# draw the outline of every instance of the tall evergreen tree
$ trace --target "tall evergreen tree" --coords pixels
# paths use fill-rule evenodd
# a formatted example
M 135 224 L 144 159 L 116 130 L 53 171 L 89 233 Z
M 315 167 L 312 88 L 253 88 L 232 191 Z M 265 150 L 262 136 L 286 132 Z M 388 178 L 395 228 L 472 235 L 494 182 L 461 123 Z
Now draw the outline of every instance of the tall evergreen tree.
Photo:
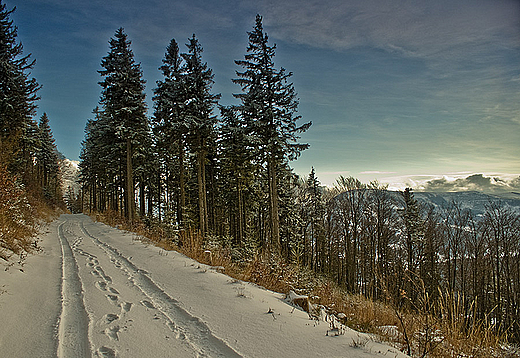
M 142 77 L 141 65 L 135 62 L 133 53 L 130 47 L 131 43 L 124 32 L 123 28 L 119 28 L 115 33 L 115 37 L 110 39 L 110 51 L 102 60 L 101 65 L 104 69 L 98 72 L 105 78 L 100 83 L 102 90 L 100 103 L 103 105 L 104 115 L 116 124 L 116 134 L 119 140 L 125 143 L 126 171 L 125 176 L 125 185 L 126 213 L 129 220 L 133 221 L 135 216 L 134 171 L 133 159 L 135 150 L 139 147 L 149 133 L 149 127 L 148 120 L 145 114 L 146 110 L 144 87 L 145 82 Z
M 85 132 L 85 139 L 82 144 L 82 150 L 80 156 L 80 178 L 84 192 L 89 194 L 88 201 L 90 210 L 95 210 L 104 211 L 107 207 L 113 210 L 123 210 L 119 204 L 119 192 L 122 185 L 122 155 L 124 144 L 117 138 L 116 133 L 115 123 L 106 116 L 96 107 L 93 112 L 96 118 L 87 121 Z
M 309 237 L 314 255 L 312 255 L 311 267 L 318 271 L 324 270 L 324 261 L 321 256 L 323 255 L 324 248 L 322 240 L 323 238 L 323 223 L 324 207 L 322 199 L 321 185 L 315 173 L 314 167 L 312 167 L 307 182 L 306 188 L 308 200 L 307 206 L 309 221 L 309 230 L 310 234 Z
M 16 172 L 23 170 L 23 174 L 21 176 L 22 180 L 28 185 L 30 182 L 37 183 L 37 175 L 34 158 L 36 158 L 41 149 L 40 130 L 37 122 L 33 118 L 28 118 L 21 131 L 18 135 L 11 137 L 15 144 L 11 149 L 19 152 L 15 154 L 11 153 L 11 163 L 10 167 Z
M 57 177 L 59 168 L 58 165 L 58 159 L 57 148 L 52 133 L 49 122 L 49 118 L 45 112 L 40 118 L 39 127 L 39 140 L 40 148 L 36 156 L 41 173 L 40 178 L 42 187 L 49 189 L 52 180 Z
M 185 166 L 186 156 L 186 136 L 190 128 L 185 120 L 187 99 L 186 77 L 184 72 L 184 65 L 176 40 L 172 39 L 166 50 L 165 58 L 160 69 L 164 77 L 163 81 L 157 81 L 157 87 L 154 91 L 154 104 L 155 108 L 153 120 L 154 132 L 160 157 L 162 162 L 161 169 L 166 178 L 177 177 L 178 184 L 177 207 L 177 215 L 176 220 L 182 228 L 186 219 L 186 170 Z M 161 194 L 159 189 L 159 207 Z M 176 161 L 178 165 L 173 165 Z
M 254 188 L 253 184 L 255 172 L 255 166 L 252 148 L 254 145 L 254 139 L 248 134 L 248 130 L 241 116 L 238 115 L 236 107 L 221 107 L 221 111 L 222 123 L 220 127 L 220 157 L 222 168 L 223 179 L 226 183 L 225 190 L 225 200 L 228 211 L 231 230 L 235 245 L 239 246 L 243 244 L 246 238 L 248 213 L 250 210 L 251 205 L 245 205 L 248 201 L 246 198 Z
M 298 104 L 293 84 L 287 81 L 293 74 L 286 72 L 284 68 L 276 71 L 273 60 L 276 46 L 269 46 L 268 37 L 263 28 L 261 15 L 257 15 L 254 30 L 248 33 L 249 42 L 244 60 L 236 60 L 236 64 L 244 68 L 243 72 L 237 72 L 238 79 L 234 79 L 233 82 L 240 85 L 243 93 L 234 95 L 242 101 L 240 109 L 242 115 L 255 136 L 259 138 L 258 154 L 265 165 L 267 172 L 269 207 L 269 222 L 270 230 L 268 250 L 278 254 L 281 252 L 278 185 L 280 164 L 289 159 L 294 159 L 309 145 L 296 143 L 299 138 L 297 134 L 305 131 L 309 128 L 310 122 L 299 127 L 295 123 L 300 117 L 295 115 Z
M 203 48 L 194 34 L 187 44 L 188 52 L 181 55 L 185 61 L 185 84 L 187 92 L 187 99 L 184 120 L 190 132 L 189 136 L 191 151 L 195 154 L 197 178 L 199 219 L 199 228 L 202 233 L 208 232 L 208 216 L 206 174 L 206 166 L 207 156 L 210 150 L 211 144 L 210 138 L 214 137 L 215 125 L 217 121 L 216 117 L 212 112 L 220 96 L 212 93 L 211 90 L 214 76 L 212 71 L 202 59 Z
M 405 232 L 404 231 L 407 256 L 407 270 L 415 274 L 417 261 L 416 255 L 417 247 L 423 235 L 423 223 L 420 215 L 420 211 L 418 203 L 414 196 L 412 191 L 410 188 L 406 188 L 402 194 L 404 202 L 404 208 L 402 216 Z
M 417 287 L 414 283 L 417 277 L 417 271 L 419 264 L 419 255 L 423 248 L 424 242 L 424 222 L 421 216 L 419 205 L 410 188 L 406 188 L 402 193 L 404 204 L 404 208 L 402 212 L 404 244 L 406 255 L 407 286 L 406 284 L 408 297 L 413 301 L 417 298 Z
M 7 10 L 6 5 L 0 0 L 0 152 L 6 156 L 2 160 L 8 160 L 12 166 L 15 162 L 14 171 L 20 173 L 27 170 L 27 163 L 32 164 L 31 158 L 28 157 L 26 148 L 22 147 L 23 136 L 28 133 L 28 129 L 31 125 L 30 121 L 35 112 L 36 106 L 35 101 L 39 99 L 36 92 L 41 88 L 34 78 L 30 78 L 30 71 L 36 62 L 30 59 L 31 53 L 24 56 L 22 44 L 17 41 L 17 29 L 10 17 L 15 9 Z M 22 160 L 26 165 L 15 165 Z

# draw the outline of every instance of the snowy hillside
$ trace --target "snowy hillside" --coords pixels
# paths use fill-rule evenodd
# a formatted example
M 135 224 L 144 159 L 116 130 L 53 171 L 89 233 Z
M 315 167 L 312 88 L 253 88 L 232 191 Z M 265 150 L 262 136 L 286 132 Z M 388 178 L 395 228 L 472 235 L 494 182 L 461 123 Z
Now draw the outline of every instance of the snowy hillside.
M 491 203 L 497 203 L 499 202 L 520 214 L 520 194 L 512 192 L 510 193 L 505 192 L 502 194 L 487 194 L 475 191 L 465 191 L 463 192 L 414 192 L 415 198 L 419 201 L 433 206 L 437 208 L 442 208 L 447 207 L 450 203 L 454 201 L 461 204 L 462 208 L 467 209 L 471 209 L 476 216 L 481 215 L 486 211 L 485 207 Z
M 60 161 L 60 171 L 62 178 L 62 191 L 65 195 L 71 187 L 74 192 L 74 194 L 78 194 L 80 189 L 80 185 L 78 181 L 79 177 L 79 167 L 78 169 L 79 161 L 73 161 L 66 158 Z
M 64 215 L 49 226 L 47 233 L 42 236 L 43 253 L 28 258 L 23 271 L 13 268 L 0 271 L 0 314 L 2 321 L 0 328 L 0 352 L 7 357 L 139 357 L 405 357 L 398 350 L 380 343 L 372 337 L 335 324 L 333 331 L 330 321 L 310 319 L 307 313 L 287 303 L 284 296 L 226 276 L 216 268 L 200 264 L 176 252 L 168 252 L 136 240 L 134 235 L 91 221 L 89 217 L 81 215 Z

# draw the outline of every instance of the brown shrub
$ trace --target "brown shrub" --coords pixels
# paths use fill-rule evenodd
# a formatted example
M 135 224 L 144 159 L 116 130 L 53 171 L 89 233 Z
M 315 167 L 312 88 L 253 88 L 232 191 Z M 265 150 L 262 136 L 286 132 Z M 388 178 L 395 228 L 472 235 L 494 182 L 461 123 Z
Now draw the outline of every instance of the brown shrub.
M 35 244 L 32 238 L 35 232 L 35 222 L 36 212 L 31 206 L 24 190 L 8 172 L 4 166 L 0 165 L 0 258 L 6 261 L 14 254 L 19 256 L 21 261 L 29 251 L 35 248 Z

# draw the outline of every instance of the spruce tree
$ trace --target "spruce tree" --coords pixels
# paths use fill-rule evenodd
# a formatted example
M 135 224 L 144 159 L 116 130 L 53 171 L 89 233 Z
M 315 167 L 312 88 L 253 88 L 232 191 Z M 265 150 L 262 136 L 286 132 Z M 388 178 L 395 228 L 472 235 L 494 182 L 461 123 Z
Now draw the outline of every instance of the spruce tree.
M 300 212 L 298 204 L 298 189 L 299 177 L 294 172 L 287 162 L 282 162 L 278 167 L 278 186 L 279 200 L 280 230 L 280 241 L 282 258 L 292 261 L 298 261 L 298 246 L 300 243 L 299 229 L 301 224 Z
M 251 198 L 247 199 L 253 192 L 255 187 L 253 182 L 255 179 L 255 174 L 257 170 L 254 161 L 254 151 L 250 150 L 254 147 L 254 139 L 248 134 L 249 130 L 244 122 L 237 112 L 237 107 L 221 107 L 221 114 L 222 122 L 220 127 L 219 140 L 219 150 L 222 169 L 223 180 L 226 184 L 223 189 L 232 233 L 235 246 L 239 246 L 243 245 L 246 238 L 248 213 L 251 211 Z
M 11 136 L 11 138 L 16 144 L 11 149 L 20 151 L 15 155 L 11 155 L 10 162 L 11 160 L 11 168 L 16 172 L 23 170 L 23 174 L 21 175 L 22 181 L 26 184 L 37 182 L 37 175 L 34 160 L 41 150 L 40 131 L 37 123 L 33 118 L 28 118 L 19 135 L 15 136 Z
M 406 287 L 408 296 L 413 302 L 417 297 L 417 285 L 414 284 L 417 274 L 420 247 L 422 247 L 424 238 L 424 222 L 421 217 L 420 208 L 418 203 L 413 194 L 412 189 L 406 188 L 402 194 L 404 205 L 402 212 L 404 244 L 406 255 L 406 270 L 408 277 L 407 276 Z
M 0 151 L 6 157 L 2 160 L 9 161 L 14 171 L 20 173 L 28 170 L 27 166 L 32 163 L 27 155 L 27 148 L 22 147 L 23 136 L 28 133 L 31 125 L 30 121 L 35 112 L 36 106 L 35 102 L 39 99 L 36 92 L 41 88 L 34 78 L 30 78 L 30 71 L 35 63 L 30 54 L 24 56 L 22 44 L 17 41 L 17 29 L 10 17 L 15 9 L 7 10 L 6 5 L 0 0 Z
M 207 156 L 210 150 L 211 139 L 215 133 L 216 117 L 212 112 L 220 96 L 212 93 L 211 90 L 214 76 L 212 71 L 202 59 L 203 48 L 194 34 L 187 44 L 188 52 L 181 55 L 185 61 L 185 86 L 187 93 L 187 100 L 185 110 L 184 120 L 189 131 L 189 144 L 196 159 L 196 164 L 198 196 L 199 228 L 204 235 L 208 230 L 208 216 L 206 174 L 206 166 Z
M 314 167 L 312 167 L 307 182 L 306 188 L 308 197 L 307 206 L 309 221 L 310 237 L 309 237 L 314 254 L 310 267 L 317 271 L 323 270 L 324 264 L 321 258 L 324 249 L 323 242 L 323 225 L 324 205 L 322 199 L 322 194 L 321 185 L 315 173 Z
M 39 140 L 40 148 L 36 156 L 40 169 L 41 177 L 40 175 L 41 185 L 44 189 L 50 190 L 51 181 L 56 179 L 59 170 L 57 148 L 52 133 L 49 122 L 49 118 L 45 112 L 40 118 L 39 127 Z
M 402 193 L 404 204 L 404 209 L 402 213 L 402 217 L 404 226 L 405 242 L 407 254 L 407 268 L 411 273 L 415 273 L 416 267 L 416 247 L 419 243 L 423 234 L 423 223 L 420 215 L 420 211 L 418 203 L 414 196 L 412 189 L 406 188 Z
M 159 68 L 164 76 L 163 80 L 157 82 L 157 87 L 154 91 L 154 106 L 153 129 L 161 164 L 161 170 L 166 178 L 177 177 L 177 186 L 178 190 L 177 201 L 177 214 L 176 220 L 182 228 L 186 219 L 186 170 L 185 166 L 186 156 L 186 137 L 190 128 L 189 123 L 185 121 L 187 97 L 186 78 L 184 71 L 184 65 L 176 40 L 172 39 L 166 50 L 163 65 Z M 159 210 L 160 214 L 160 205 L 161 189 L 158 187 Z
M 310 122 L 299 127 L 295 124 L 300 117 L 296 115 L 298 103 L 293 84 L 288 81 L 292 74 L 286 72 L 284 68 L 277 70 L 274 65 L 274 59 L 276 46 L 270 46 L 267 34 L 263 31 L 262 17 L 257 14 L 254 30 L 248 33 L 249 42 L 244 60 L 236 60 L 236 64 L 244 68 L 243 72 L 236 71 L 238 78 L 232 81 L 242 87 L 242 93 L 234 95 L 242 101 L 240 108 L 241 114 L 254 135 L 259 139 L 257 154 L 267 169 L 269 208 L 270 235 L 267 249 L 276 254 L 281 253 L 278 182 L 280 176 L 279 169 L 281 164 L 288 160 L 294 159 L 309 145 L 298 143 L 298 133 L 305 132 L 310 126 Z
M 82 184 L 84 192 L 88 193 L 89 210 L 96 210 L 103 211 L 107 204 L 110 209 L 116 210 L 120 209 L 118 197 L 121 186 L 122 159 L 121 156 L 123 145 L 117 140 L 115 124 L 96 107 L 93 112 L 95 117 L 87 121 L 85 132 L 85 138 L 82 144 L 82 150 L 80 156 L 80 180 Z
M 149 132 L 149 125 L 145 114 L 146 110 L 144 88 L 145 81 L 143 80 L 140 64 L 135 63 L 133 52 L 130 48 L 131 43 L 124 32 L 123 28 L 119 28 L 109 42 L 110 48 L 108 55 L 103 58 L 101 65 L 104 69 L 99 72 L 105 79 L 98 83 L 102 86 L 101 103 L 103 107 L 104 115 L 111 121 L 116 124 L 116 134 L 119 140 L 125 144 L 125 161 L 126 165 L 125 180 L 126 217 L 132 222 L 135 216 L 134 167 L 133 159 L 135 150 L 139 150 Z
M 83 191 L 89 193 L 89 211 L 92 211 L 92 194 L 94 190 L 96 180 L 94 170 L 96 160 L 94 152 L 94 145 L 95 143 L 92 137 L 94 132 L 95 121 L 91 120 L 87 120 L 85 131 L 85 138 L 82 142 L 82 146 L 80 156 L 79 170 L 80 170 L 79 178 Z

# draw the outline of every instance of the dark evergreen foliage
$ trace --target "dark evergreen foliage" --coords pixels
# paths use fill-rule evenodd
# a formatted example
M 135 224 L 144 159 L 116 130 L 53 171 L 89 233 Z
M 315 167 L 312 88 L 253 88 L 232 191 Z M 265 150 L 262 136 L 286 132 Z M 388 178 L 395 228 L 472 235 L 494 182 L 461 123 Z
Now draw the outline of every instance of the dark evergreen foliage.
M 105 128 L 112 129 L 105 134 L 115 135 L 116 146 L 123 155 L 110 162 L 110 168 L 119 167 L 120 173 L 124 172 L 125 212 L 129 220 L 133 221 L 135 214 L 135 182 L 139 180 L 138 175 L 144 183 L 145 164 L 148 160 L 150 154 L 146 150 L 151 144 L 149 121 L 146 115 L 146 109 L 144 89 L 145 82 L 142 77 L 142 72 L 139 64 L 135 63 L 133 52 L 130 48 L 131 43 L 128 39 L 123 29 L 119 28 L 116 32 L 114 38 L 110 39 L 110 51 L 102 60 L 101 65 L 104 69 L 99 71 L 100 75 L 104 77 L 103 81 L 99 82 L 102 88 L 100 103 L 102 107 L 103 117 L 108 122 Z M 108 179 L 118 185 L 117 174 Z
M 183 70 L 183 61 L 176 41 L 172 39 L 168 47 L 160 69 L 164 77 L 163 81 L 157 81 L 157 87 L 154 91 L 154 115 L 152 119 L 153 131 L 157 148 L 159 167 L 157 179 L 157 192 L 158 218 L 162 220 L 163 206 L 166 213 L 176 212 L 175 222 L 182 226 L 186 218 L 186 137 L 189 127 L 184 120 L 187 100 L 187 92 Z
M 221 95 L 211 94 L 211 90 L 214 75 L 207 65 L 202 59 L 202 47 L 194 34 L 189 40 L 187 45 L 188 52 L 181 55 L 185 61 L 185 87 L 187 91 L 187 99 L 184 120 L 190 130 L 187 139 L 190 150 L 195 156 L 195 169 L 197 177 L 198 217 L 198 224 L 199 230 L 203 233 L 207 233 L 209 228 L 209 214 L 207 192 L 207 188 L 213 184 L 209 182 L 215 179 L 207 176 L 206 168 L 209 163 L 207 157 L 212 155 L 211 151 L 215 149 L 210 143 L 215 140 L 215 126 L 217 122 L 217 118 L 213 113 L 213 109 Z
M 10 175 L 17 178 L 17 185 L 24 184 L 20 187 L 29 192 L 31 200 L 45 201 L 49 204 L 55 205 L 61 203 L 61 193 L 59 185 L 58 154 L 47 115 L 41 116 L 40 125 L 32 118 L 36 111 L 36 102 L 39 98 L 37 93 L 41 86 L 30 75 L 30 70 L 35 66 L 35 60 L 31 60 L 31 54 L 24 55 L 22 44 L 17 41 L 17 29 L 10 18 L 15 9 L 8 10 L 5 4 L 0 0 L 0 167 L 8 170 Z
M 21 174 L 29 168 L 31 148 L 26 147 L 29 141 L 26 136 L 30 134 L 32 117 L 35 113 L 36 106 L 35 102 L 39 99 L 36 92 L 41 88 L 34 78 L 30 78 L 30 72 L 36 61 L 31 59 L 31 54 L 23 56 L 23 48 L 21 43 L 17 41 L 17 29 L 10 17 L 15 9 L 9 10 L 0 0 L 0 133 L 0 151 L 6 155 L 4 159 L 9 165 L 9 169 L 16 174 Z
M 210 220 L 214 211 L 214 200 L 208 200 L 208 187 L 214 186 L 215 176 L 211 158 L 216 156 L 215 135 L 216 117 L 212 111 L 220 96 L 211 93 L 213 78 L 212 71 L 202 59 L 202 47 L 194 34 L 187 45 L 188 52 L 180 54 L 176 40 L 171 40 L 160 68 L 165 79 L 158 82 L 155 91 L 154 133 L 161 156 L 161 174 L 158 179 L 158 183 L 162 184 L 165 178 L 165 204 L 166 214 L 175 214 L 174 223 L 182 229 L 196 222 L 200 231 L 205 233 L 214 228 L 215 220 Z M 162 188 L 158 196 L 161 197 Z M 196 201 L 189 200 L 196 197 Z M 159 206 L 159 213 L 163 210 Z M 175 203 L 175 208 L 170 204 Z
M 269 227 L 268 244 L 266 248 L 276 254 L 281 254 L 279 199 L 278 186 L 282 176 L 278 169 L 280 165 L 289 160 L 295 159 L 309 145 L 297 143 L 299 133 L 304 132 L 310 127 L 311 122 L 298 127 L 296 123 L 300 117 L 296 115 L 298 103 L 293 85 L 287 81 L 293 73 L 286 73 L 285 69 L 276 70 L 273 62 L 276 46 L 269 46 L 268 37 L 263 28 L 261 15 L 257 15 L 254 30 L 248 33 L 249 42 L 244 60 L 236 60 L 236 64 L 244 68 L 243 72 L 236 71 L 238 78 L 232 81 L 242 87 L 242 93 L 234 95 L 241 100 L 240 111 L 252 135 L 258 139 L 257 155 L 260 161 L 266 167 L 269 204 Z
M 38 130 L 39 130 L 39 144 L 40 146 L 38 152 L 36 153 L 36 157 L 39 168 L 41 184 L 44 189 L 49 192 L 52 192 L 57 190 L 59 186 L 58 179 L 58 173 L 59 169 L 58 162 L 58 152 L 49 123 L 49 118 L 45 112 L 40 119 Z

